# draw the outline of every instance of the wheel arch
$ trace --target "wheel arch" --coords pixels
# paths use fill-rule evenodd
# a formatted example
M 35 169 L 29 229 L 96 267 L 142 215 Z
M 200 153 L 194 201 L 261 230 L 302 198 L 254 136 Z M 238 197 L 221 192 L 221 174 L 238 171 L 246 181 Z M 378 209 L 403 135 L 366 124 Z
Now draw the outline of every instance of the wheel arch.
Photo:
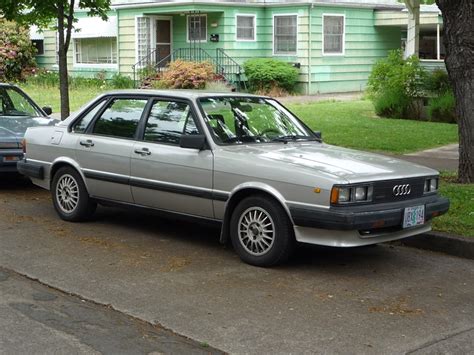
M 273 187 L 263 183 L 256 182 L 254 183 L 246 183 L 238 186 L 231 191 L 229 198 L 226 203 L 223 221 L 221 229 L 220 241 L 222 244 L 226 244 L 230 237 L 230 220 L 233 212 L 238 203 L 247 197 L 254 195 L 263 195 L 275 201 L 283 208 L 292 224 L 294 225 L 290 212 L 285 199 L 281 193 Z
M 85 186 L 87 191 L 88 191 L 88 189 L 87 182 L 83 173 L 80 167 L 77 162 L 70 158 L 65 157 L 61 157 L 54 160 L 50 169 L 50 188 L 52 183 L 54 176 L 59 169 L 63 167 L 70 167 L 77 171 L 78 174 L 80 175 Z

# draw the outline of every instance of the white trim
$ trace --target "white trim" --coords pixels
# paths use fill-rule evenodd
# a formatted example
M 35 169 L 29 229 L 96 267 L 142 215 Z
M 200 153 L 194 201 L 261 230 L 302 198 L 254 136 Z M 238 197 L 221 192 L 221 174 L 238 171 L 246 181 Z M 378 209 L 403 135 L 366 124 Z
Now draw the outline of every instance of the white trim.
M 345 14 L 337 13 L 323 13 L 322 16 L 322 48 L 321 48 L 323 57 L 324 56 L 345 56 L 345 48 L 346 26 L 346 16 Z M 325 35 L 324 28 L 324 18 L 327 17 L 342 17 L 343 19 L 343 24 L 342 45 L 342 52 L 340 53 L 326 53 L 324 49 L 324 39 Z
M 238 13 L 236 14 L 235 15 L 235 41 L 238 42 L 256 42 L 257 40 L 257 16 L 256 14 L 246 13 Z M 254 38 L 252 39 L 240 39 L 237 37 L 238 31 L 238 17 L 252 17 L 253 19 Z
M 298 32 L 299 24 L 299 17 L 298 13 L 280 13 L 276 14 L 272 14 L 272 55 L 274 56 L 293 57 L 297 57 L 298 55 L 298 37 L 299 30 Z M 296 50 L 295 52 L 283 53 L 276 53 L 275 50 L 275 17 L 284 17 L 287 16 L 296 16 Z
M 440 25 L 438 21 L 437 26 L 437 60 L 441 60 L 441 51 L 440 34 Z
M 158 15 L 154 16 L 150 16 L 151 20 L 153 21 L 150 27 L 151 32 L 152 32 L 150 37 L 152 45 L 151 48 L 157 49 L 156 48 L 158 44 L 156 41 L 156 24 L 157 20 L 166 20 L 170 21 L 170 54 L 174 53 L 173 52 L 173 17 L 171 16 L 163 16 Z
M 119 56 L 118 47 L 118 37 L 97 37 L 93 38 L 76 38 L 72 39 L 72 45 L 73 69 L 87 68 L 108 69 L 118 69 Z M 105 38 L 115 38 L 116 44 L 116 51 L 117 49 L 116 57 L 117 63 L 78 63 L 76 55 L 76 41 L 91 39 L 103 39 Z
M 134 30 L 135 38 L 135 63 L 137 63 L 140 61 L 138 43 L 138 19 L 141 18 L 149 18 L 151 22 L 152 18 L 151 16 L 143 15 L 136 15 L 135 18 L 135 32 Z M 148 44 L 149 47 L 151 47 L 153 43 L 152 42 L 152 37 L 150 33 L 150 41 Z M 151 30 L 151 25 L 153 24 L 150 24 L 150 32 Z
M 208 21 L 207 14 L 188 14 L 186 17 L 186 39 L 187 43 L 191 43 L 190 39 L 189 38 L 189 17 L 198 17 L 198 16 L 207 18 L 206 19 L 206 25 L 205 29 L 206 31 L 205 36 L 205 40 L 192 41 L 194 42 L 203 43 L 207 43 L 208 29 Z

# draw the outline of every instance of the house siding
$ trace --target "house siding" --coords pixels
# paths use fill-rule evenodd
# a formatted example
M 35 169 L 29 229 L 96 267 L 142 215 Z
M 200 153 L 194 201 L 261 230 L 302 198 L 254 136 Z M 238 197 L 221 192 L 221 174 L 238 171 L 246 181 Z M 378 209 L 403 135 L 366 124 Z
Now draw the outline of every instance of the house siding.
M 149 7 L 116 9 L 111 15 L 117 16 L 118 30 L 118 41 L 117 45 L 118 61 L 117 69 L 106 69 L 106 76 L 110 77 L 116 71 L 129 76 L 133 75 L 133 65 L 137 62 L 136 51 L 136 18 L 140 16 L 163 16 L 172 18 L 172 43 L 173 49 L 190 47 L 186 37 L 187 25 L 187 14 L 197 11 L 207 15 L 207 41 L 198 45 L 214 57 L 217 48 L 222 48 L 230 56 L 240 64 L 251 58 L 273 58 L 292 63 L 300 63 L 298 88 L 300 92 L 309 94 L 336 92 L 361 91 L 365 89 L 368 76 L 374 63 L 379 59 L 387 56 L 389 50 L 400 48 L 401 42 L 401 26 L 375 26 L 381 18 L 377 11 L 370 8 L 310 5 L 274 6 L 216 5 L 212 4 L 202 5 L 185 4 Z M 298 16 L 298 32 L 297 53 L 293 55 L 273 55 L 273 16 L 283 14 L 294 14 Z M 323 36 L 322 19 L 323 14 L 345 14 L 345 54 L 336 56 L 322 55 Z M 236 14 L 250 14 L 256 16 L 256 41 L 236 41 Z M 38 63 L 42 66 L 53 70 L 57 67 L 55 61 L 55 32 L 45 30 L 45 55 L 38 58 Z M 69 54 L 69 70 L 72 75 L 92 76 L 105 69 L 79 68 L 73 65 L 73 42 Z M 209 42 L 209 36 L 213 33 L 219 34 L 219 43 Z M 78 16 L 87 16 L 81 12 Z M 218 27 L 212 27 L 213 22 Z

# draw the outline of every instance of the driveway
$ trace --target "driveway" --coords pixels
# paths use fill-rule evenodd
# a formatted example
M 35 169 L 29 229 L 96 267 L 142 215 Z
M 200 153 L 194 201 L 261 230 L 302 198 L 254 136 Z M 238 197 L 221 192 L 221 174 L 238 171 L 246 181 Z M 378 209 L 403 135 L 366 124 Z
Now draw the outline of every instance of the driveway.
M 26 183 L 4 183 L 0 184 L 0 266 L 41 281 L 46 284 L 154 324 L 158 324 L 199 342 L 233 353 L 279 354 L 284 353 L 431 353 L 436 352 L 469 353 L 474 347 L 474 261 L 399 246 L 381 245 L 374 247 L 343 250 L 305 246 L 299 249 L 291 262 L 281 267 L 270 269 L 255 268 L 242 263 L 231 249 L 220 245 L 218 231 L 209 227 L 162 219 L 148 213 L 114 209 L 99 208 L 94 221 L 81 224 L 71 224 L 59 220 L 52 208 L 49 194 Z

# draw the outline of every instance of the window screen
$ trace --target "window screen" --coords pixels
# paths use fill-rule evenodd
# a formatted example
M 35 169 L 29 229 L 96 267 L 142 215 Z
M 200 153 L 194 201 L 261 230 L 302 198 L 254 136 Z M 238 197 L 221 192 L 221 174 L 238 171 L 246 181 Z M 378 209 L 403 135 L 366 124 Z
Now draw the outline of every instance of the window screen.
M 109 38 L 93 38 L 75 39 L 75 48 L 76 64 L 117 64 L 117 41 L 115 37 L 111 37 Z
M 274 50 L 275 54 L 296 54 L 297 48 L 297 15 L 289 15 L 287 16 L 274 16 Z
M 237 27 L 237 39 L 240 40 L 255 40 L 255 16 L 243 15 L 239 15 L 236 17 Z
M 344 50 L 343 44 L 344 32 L 344 16 L 330 16 L 324 15 L 324 53 L 331 54 L 342 54 Z
M 158 101 L 153 104 L 145 129 L 144 140 L 153 142 L 171 144 L 179 144 L 180 140 L 182 134 L 190 135 L 199 133 L 189 106 L 187 103 L 171 101 Z
M 136 130 L 147 101 L 146 99 L 115 99 L 102 114 L 97 120 L 94 127 L 93 133 L 103 135 L 124 138 L 134 138 Z

